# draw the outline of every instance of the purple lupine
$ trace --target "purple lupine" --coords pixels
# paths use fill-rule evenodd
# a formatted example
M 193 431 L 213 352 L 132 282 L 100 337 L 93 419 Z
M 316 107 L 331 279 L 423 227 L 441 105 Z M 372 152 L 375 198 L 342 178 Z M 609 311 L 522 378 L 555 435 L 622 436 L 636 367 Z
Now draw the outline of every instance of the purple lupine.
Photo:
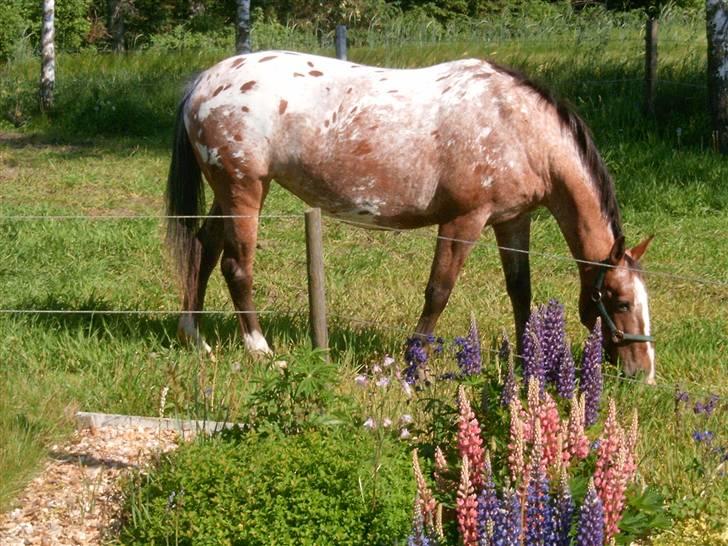
M 483 537 L 488 536 L 489 522 L 493 529 L 498 523 L 498 519 L 500 511 L 500 502 L 497 496 L 496 489 L 493 479 L 492 469 L 489 456 L 487 453 L 484 459 L 483 478 L 483 487 L 478 497 L 478 536 Z
M 480 373 L 482 365 L 480 341 L 474 315 L 471 319 L 470 329 L 467 337 L 456 337 L 454 341 L 458 349 L 455 356 L 462 375 L 467 376 L 475 375 Z
M 506 332 L 504 330 L 503 334 L 503 338 L 498 352 L 498 358 L 502 364 L 509 362 L 512 351 L 511 344 Z
M 551 545 L 555 543 L 554 515 L 549 492 L 549 482 L 541 464 L 535 463 L 532 472 L 532 477 L 527 488 L 525 535 L 525 545 Z
M 589 484 L 586 496 L 580 510 L 579 523 L 576 538 L 576 546 L 602 546 L 604 542 L 604 509 L 601 501 L 597 493 L 592 479 Z
M 693 409 L 695 414 L 703 414 L 707 416 L 711 416 L 719 400 L 718 396 L 712 393 L 709 398 L 705 402 L 697 401 L 696 402 Z
M 546 306 L 542 306 L 540 310 L 541 318 L 541 324 L 540 341 L 545 375 L 545 379 L 550 382 L 555 383 L 557 379 L 559 369 L 565 346 L 565 329 L 564 306 L 559 303 L 555 300 L 551 298 Z
M 422 512 L 417 501 L 415 501 L 415 511 L 413 519 L 412 530 L 411 534 L 408 536 L 407 543 L 408 546 L 436 546 L 436 541 L 432 540 L 428 535 L 425 528 L 424 519 Z
M 415 335 L 407 339 L 405 349 L 405 353 L 404 358 L 407 365 L 404 371 L 406 383 L 414 384 L 420 376 L 420 369 L 424 367 L 428 359 L 428 354 L 425 345 L 427 340 L 420 336 Z
M 564 345 L 562 355 L 558 367 L 556 379 L 556 388 L 558 396 L 564 399 L 572 400 L 574 394 L 576 381 L 575 380 L 575 365 L 568 341 L 564 338 Z
M 601 319 L 597 319 L 595 326 L 588 338 L 585 344 L 582 359 L 581 373 L 579 389 L 585 396 L 585 426 L 588 427 L 596 423 L 599 411 L 602 391 L 602 340 Z
M 709 444 L 713 439 L 715 434 L 711 431 L 706 430 L 704 431 L 699 431 L 697 430 L 692 433 L 692 437 L 695 442 L 700 443 L 704 442 Z
M 534 377 L 538 379 L 541 389 L 543 389 L 545 376 L 543 364 L 543 356 L 540 345 L 540 339 L 542 327 L 541 317 L 537 310 L 532 312 L 526 324 L 523 336 L 522 343 L 523 377 L 525 384 L 528 384 L 530 377 Z
M 499 520 L 494 527 L 494 531 L 492 539 L 493 546 L 520 546 L 521 524 L 521 505 L 518 493 L 513 488 L 506 488 L 503 493 L 502 510 L 500 511 Z
M 509 407 L 512 399 L 517 395 L 518 387 L 515 375 L 513 361 L 510 359 L 508 366 L 508 370 L 501 394 L 500 402 L 503 407 Z
M 554 517 L 555 546 L 570 546 L 570 541 L 569 535 L 574 514 L 575 506 L 574 501 L 569 488 L 568 475 L 565 470 L 562 470 L 559 489 L 555 500 Z

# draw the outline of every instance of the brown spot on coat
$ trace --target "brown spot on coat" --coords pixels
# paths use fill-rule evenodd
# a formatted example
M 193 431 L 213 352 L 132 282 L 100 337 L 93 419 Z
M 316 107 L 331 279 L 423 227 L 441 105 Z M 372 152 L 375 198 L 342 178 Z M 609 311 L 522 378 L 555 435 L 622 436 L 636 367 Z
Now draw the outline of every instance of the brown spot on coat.
M 242 106 L 241 110 L 246 113 L 249 112 L 249 108 L 246 106 Z
M 348 94 L 350 94 L 352 92 L 352 88 L 350 87 L 349 87 L 346 92 Z
M 231 63 L 231 68 L 234 69 L 238 68 L 244 64 L 246 59 L 241 57 L 234 60 L 232 64 Z
M 330 123 L 328 119 L 327 118 L 324 122 L 324 126 L 327 127 L 329 127 Z
M 252 80 L 245 83 L 240 87 L 240 91 L 243 93 L 247 92 L 255 86 L 256 82 L 255 80 Z
M 294 72 L 293 75 L 295 77 L 305 77 L 304 74 L 298 72 Z
M 472 76 L 473 79 L 487 79 L 491 77 L 491 74 L 487 73 L 477 73 Z
M 333 112 L 332 119 L 332 123 L 335 123 L 337 118 L 337 113 L 335 112 Z
M 359 141 L 352 151 L 353 154 L 358 155 L 365 155 L 371 153 L 373 149 L 371 145 L 367 141 L 363 140 Z
M 221 85 L 218 87 L 217 87 L 213 93 L 213 97 L 217 96 L 223 89 L 223 86 Z
M 310 75 L 315 77 L 319 77 L 323 75 L 323 72 L 317 70 L 313 70 L 309 72 Z
M 396 93 L 399 91 L 397 90 L 389 90 L 388 93 Z
M 232 88 L 232 84 L 228 83 L 228 84 L 224 86 L 223 91 L 224 91 L 230 88 L 231 86 Z
M 451 86 L 449 86 L 445 88 L 442 92 L 442 94 L 444 94 L 451 89 Z
M 240 142 L 242 141 L 242 137 L 239 133 L 235 133 L 237 134 L 234 134 L 233 138 L 236 142 Z
M 273 56 L 267 56 L 262 58 L 257 62 L 261 63 L 264 62 L 269 61 L 277 57 L 276 55 L 271 55 Z
M 441 81 L 450 77 L 450 74 L 448 74 L 443 76 L 442 76 L 436 79 L 436 81 Z
M 314 64 L 310 61 L 307 62 L 307 63 L 309 67 L 314 67 Z
M 279 103 L 279 108 L 278 110 L 280 115 L 282 115 L 285 113 L 288 103 L 286 100 L 282 99 L 281 99 Z

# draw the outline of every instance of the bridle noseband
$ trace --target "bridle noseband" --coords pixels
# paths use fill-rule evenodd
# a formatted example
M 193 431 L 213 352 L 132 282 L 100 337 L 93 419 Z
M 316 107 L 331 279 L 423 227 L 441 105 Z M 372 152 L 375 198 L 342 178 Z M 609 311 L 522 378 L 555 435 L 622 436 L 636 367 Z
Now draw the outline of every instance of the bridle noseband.
M 607 271 L 613 267 L 607 260 L 600 262 L 601 265 L 598 271 L 591 299 L 596 304 L 599 314 L 611 333 L 612 341 L 616 344 L 620 344 L 630 342 L 654 342 L 654 337 L 650 335 L 626 333 L 616 327 L 615 323 L 609 315 L 603 301 L 602 288 Z

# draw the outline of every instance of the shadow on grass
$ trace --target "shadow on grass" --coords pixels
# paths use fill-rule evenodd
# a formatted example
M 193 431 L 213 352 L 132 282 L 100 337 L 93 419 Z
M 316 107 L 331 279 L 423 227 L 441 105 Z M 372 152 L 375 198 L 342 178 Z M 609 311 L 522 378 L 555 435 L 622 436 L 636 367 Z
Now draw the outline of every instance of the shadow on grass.
M 120 312 L 111 304 L 102 298 L 92 296 L 81 302 L 71 302 L 55 296 L 49 296 L 43 299 L 30 299 L 18 302 L 16 307 L 27 311 L 9 314 L 11 320 L 32 322 L 34 326 L 50 331 L 60 331 L 97 339 L 124 339 L 137 341 L 144 340 L 168 349 L 178 344 L 176 336 L 179 313 L 175 311 L 161 314 L 128 313 Z M 383 347 L 391 347 L 396 340 L 392 333 L 369 325 L 362 327 L 339 320 L 333 320 L 329 325 L 329 344 L 332 357 L 337 360 L 346 354 L 355 355 L 355 361 L 381 352 Z M 310 343 L 308 320 L 304 313 L 282 311 L 261 316 L 261 327 L 268 340 L 277 340 L 282 347 L 292 347 Z M 243 346 L 235 313 L 202 316 L 199 328 L 209 343 L 225 347 Z

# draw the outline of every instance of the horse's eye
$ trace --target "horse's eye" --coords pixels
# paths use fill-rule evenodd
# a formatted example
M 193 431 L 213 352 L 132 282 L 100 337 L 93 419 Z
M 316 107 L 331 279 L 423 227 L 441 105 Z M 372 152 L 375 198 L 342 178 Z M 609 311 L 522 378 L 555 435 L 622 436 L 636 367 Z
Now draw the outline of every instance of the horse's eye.
M 617 302 L 617 311 L 622 312 L 626 312 L 630 310 L 631 306 L 632 305 L 628 302 L 624 301 L 621 301 Z

